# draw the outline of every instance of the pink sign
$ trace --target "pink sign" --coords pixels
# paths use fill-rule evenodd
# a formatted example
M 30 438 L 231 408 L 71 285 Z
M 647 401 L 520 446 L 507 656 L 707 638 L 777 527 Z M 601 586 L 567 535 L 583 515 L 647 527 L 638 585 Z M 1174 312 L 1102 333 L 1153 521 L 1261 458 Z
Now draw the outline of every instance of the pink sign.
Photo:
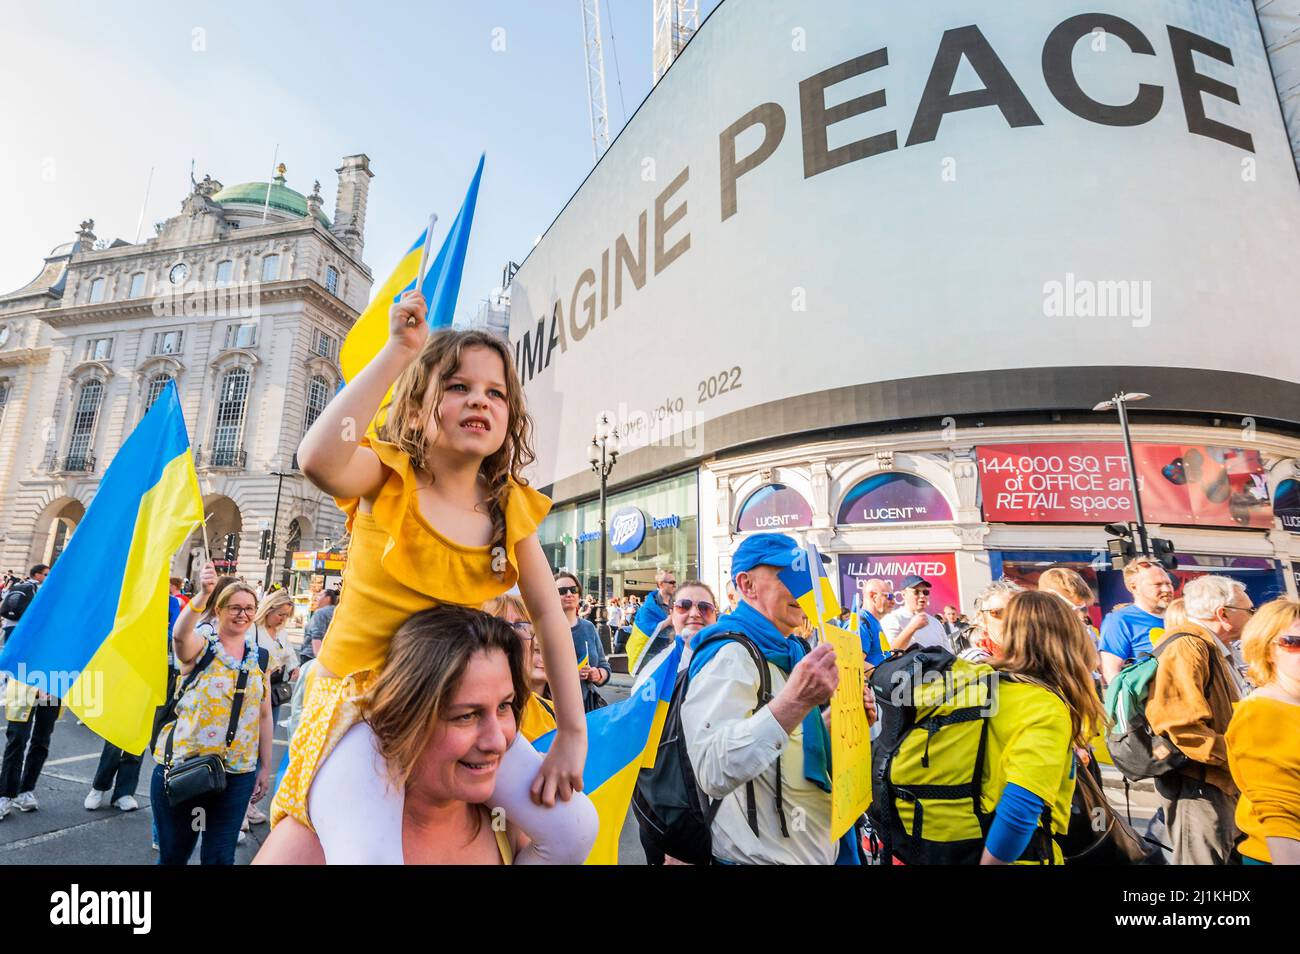
M 944 605 L 951 604 L 963 609 L 960 605 L 955 553 L 929 553 L 925 554 L 891 554 L 887 555 L 843 554 L 839 555 L 839 569 L 841 585 L 840 600 L 843 607 L 850 608 L 855 594 L 860 594 L 868 580 L 876 578 L 888 581 L 895 592 L 895 600 L 901 604 L 901 580 L 910 575 L 917 575 L 930 582 L 932 591 L 928 612 L 936 616 L 941 615 Z

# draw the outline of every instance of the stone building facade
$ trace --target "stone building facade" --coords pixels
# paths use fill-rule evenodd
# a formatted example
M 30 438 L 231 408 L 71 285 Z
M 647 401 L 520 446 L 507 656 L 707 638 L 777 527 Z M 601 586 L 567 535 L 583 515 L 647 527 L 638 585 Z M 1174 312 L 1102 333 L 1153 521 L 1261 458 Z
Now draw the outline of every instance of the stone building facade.
M 16 570 L 58 558 L 91 501 L 107 465 L 169 379 L 177 384 L 197 465 L 214 556 L 221 560 L 228 534 L 236 534 L 237 574 L 260 580 L 268 566 L 259 556 L 260 531 L 275 528 L 276 550 L 270 561 L 277 579 L 287 551 L 339 544 L 344 532 L 341 512 L 297 471 L 295 451 L 306 429 L 342 382 L 337 356 L 342 340 L 369 299 L 373 276 L 362 258 L 370 167 L 366 155 L 345 156 L 340 166 L 333 222 L 324 213 L 319 181 L 309 196 L 288 187 L 283 164 L 273 181 L 226 186 L 208 177 L 194 184 L 177 215 L 157 224 L 155 237 L 137 244 L 96 239 L 93 220 L 84 221 L 72 242 L 53 249 L 33 282 L 0 297 L 0 568 Z M 191 573 L 202 538 L 197 532 L 174 558 L 173 573 Z

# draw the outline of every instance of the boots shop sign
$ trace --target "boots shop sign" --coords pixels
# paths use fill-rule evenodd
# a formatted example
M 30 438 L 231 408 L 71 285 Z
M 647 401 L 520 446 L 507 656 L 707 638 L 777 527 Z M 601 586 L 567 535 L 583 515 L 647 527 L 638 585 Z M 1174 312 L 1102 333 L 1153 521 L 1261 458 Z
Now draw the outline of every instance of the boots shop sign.
M 941 413 L 983 413 L 984 391 L 957 387 L 962 371 L 1008 382 L 1051 368 L 1146 367 L 1182 382 L 1254 382 L 1259 405 L 1234 410 L 1290 420 L 1276 405 L 1279 383 L 1300 381 L 1292 350 L 1257 345 L 1290 339 L 1300 280 L 1293 261 L 1300 186 L 1252 0 L 934 0 L 872 4 L 857 0 L 722 0 L 528 255 L 511 284 L 511 342 L 537 425 L 538 485 L 583 474 L 592 425 L 604 412 L 634 444 L 683 448 L 681 457 L 706 457 L 729 417 L 745 442 L 780 435 L 782 415 L 762 408 L 843 388 L 904 388 L 909 378 L 957 388 Z M 1041 394 L 1008 384 L 998 389 L 1001 410 L 1041 409 Z M 1250 316 L 1249 339 L 1222 335 L 1224 315 Z M 902 328 L 923 347 L 878 350 Z

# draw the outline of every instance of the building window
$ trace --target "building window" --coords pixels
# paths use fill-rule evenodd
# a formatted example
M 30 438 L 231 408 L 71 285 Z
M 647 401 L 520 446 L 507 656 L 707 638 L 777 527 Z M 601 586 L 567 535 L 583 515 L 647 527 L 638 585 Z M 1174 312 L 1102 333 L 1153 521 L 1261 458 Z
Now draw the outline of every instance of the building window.
M 250 375 L 248 368 L 238 367 L 227 371 L 221 380 L 211 463 L 215 466 L 235 466 L 241 454 L 241 444 Z
M 3 426 L 7 405 L 11 392 L 11 387 L 10 382 L 6 379 L 0 379 L 0 426 Z
M 151 354 L 156 355 L 168 355 L 180 353 L 183 337 L 183 331 L 179 330 L 159 332 L 154 333 Z
M 87 342 L 86 353 L 86 360 L 106 361 L 111 359 L 112 351 L 112 338 L 106 337 L 93 339 Z
M 87 470 L 95 427 L 103 393 L 103 382 L 98 379 L 91 378 L 82 385 L 74 413 L 70 442 L 64 470 Z
M 314 335 L 313 351 L 320 356 L 329 359 L 333 359 L 336 342 L 331 336 L 317 329 Z
M 333 267 L 328 267 L 326 271 L 326 288 L 328 293 L 337 296 L 338 290 L 338 286 L 339 272 Z
M 231 282 L 233 267 L 233 263 L 230 259 L 218 263 L 216 267 L 216 283 L 219 285 L 227 285 Z
M 145 273 L 134 273 L 131 278 L 128 297 L 133 299 L 143 296 L 145 285 Z
M 152 377 L 149 382 L 144 405 L 143 413 L 147 413 L 156 401 L 168 383 L 173 380 L 171 374 L 161 373 Z
M 277 279 L 279 274 L 279 255 L 268 255 L 263 259 L 261 281 L 273 281 Z
M 229 325 L 226 330 L 224 347 L 228 349 L 233 348 L 250 348 L 256 345 L 256 324 L 252 323 Z
M 322 412 L 328 400 L 329 390 L 328 382 L 322 377 L 318 375 L 311 378 L 308 385 L 303 430 L 305 434 Z
M 91 282 L 88 300 L 90 304 L 94 304 L 103 302 L 106 279 L 102 278 L 96 278 Z

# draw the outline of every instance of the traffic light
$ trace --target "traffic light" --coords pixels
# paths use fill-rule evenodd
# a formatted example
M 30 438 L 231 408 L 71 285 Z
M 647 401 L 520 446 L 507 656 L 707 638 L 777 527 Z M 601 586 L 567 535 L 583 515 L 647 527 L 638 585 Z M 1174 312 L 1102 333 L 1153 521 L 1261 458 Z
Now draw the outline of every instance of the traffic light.
M 1131 530 L 1123 524 L 1110 524 L 1105 527 L 1106 532 L 1112 535 L 1107 542 L 1107 547 L 1110 557 L 1110 562 L 1112 570 L 1122 570 L 1126 564 L 1137 557 L 1137 547 Z
M 271 530 L 261 530 L 259 552 L 259 559 L 265 560 L 270 558 L 271 552 Z
M 1169 539 L 1152 538 L 1151 542 L 1154 556 L 1166 570 L 1175 570 L 1178 566 L 1178 560 L 1175 554 L 1174 545 Z
M 238 541 L 237 534 L 233 533 L 226 534 L 224 555 L 226 563 L 234 563 L 237 557 L 237 547 Z

